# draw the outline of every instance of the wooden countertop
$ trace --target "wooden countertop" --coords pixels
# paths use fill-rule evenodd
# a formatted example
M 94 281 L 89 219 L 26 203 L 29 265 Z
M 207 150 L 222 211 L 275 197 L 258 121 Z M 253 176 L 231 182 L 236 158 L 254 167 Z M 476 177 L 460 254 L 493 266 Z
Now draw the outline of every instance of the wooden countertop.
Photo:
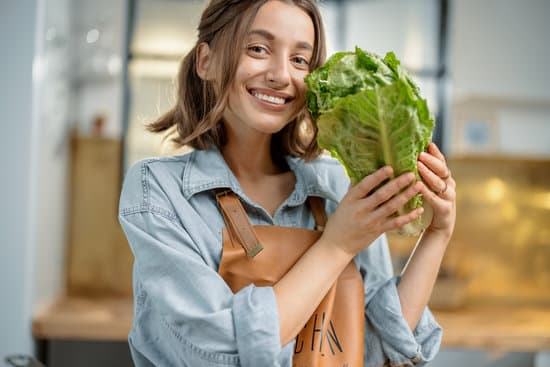
M 33 321 L 33 337 L 42 339 L 101 340 L 108 341 L 126 341 L 133 321 L 133 300 L 128 298 L 63 298 L 35 314 Z
M 541 306 L 514 306 L 481 305 L 466 307 L 451 311 L 434 310 L 433 313 L 443 329 L 443 346 L 451 348 L 495 349 L 509 351 L 531 351 L 550 350 L 550 308 Z
M 550 308 L 539 306 L 506 307 L 505 306 L 472 306 L 452 311 L 433 310 L 437 320 L 442 326 L 444 331 L 443 346 L 450 348 L 464 348 L 510 350 L 517 351 L 531 351 L 550 350 Z M 107 298 L 96 299 L 76 298 L 64 298 L 38 313 L 33 321 L 33 334 L 36 339 L 66 339 L 116 341 L 126 341 L 133 317 L 132 300 Z

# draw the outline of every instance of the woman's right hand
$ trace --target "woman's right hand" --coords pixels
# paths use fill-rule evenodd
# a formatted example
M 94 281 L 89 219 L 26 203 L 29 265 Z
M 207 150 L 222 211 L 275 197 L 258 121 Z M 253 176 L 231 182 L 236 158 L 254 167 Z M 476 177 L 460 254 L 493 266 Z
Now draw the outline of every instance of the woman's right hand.
M 367 176 L 354 186 L 351 187 L 341 201 L 336 210 L 327 222 L 321 239 L 326 245 L 333 246 L 347 255 L 352 257 L 369 245 L 384 232 L 398 228 L 414 220 L 422 214 L 424 208 L 419 208 L 400 216 L 390 216 L 419 192 L 422 184 L 418 181 L 411 185 L 414 180 L 414 174 L 409 172 L 390 180 L 374 192 L 372 191 L 392 176 L 393 171 L 391 167 L 386 166 Z

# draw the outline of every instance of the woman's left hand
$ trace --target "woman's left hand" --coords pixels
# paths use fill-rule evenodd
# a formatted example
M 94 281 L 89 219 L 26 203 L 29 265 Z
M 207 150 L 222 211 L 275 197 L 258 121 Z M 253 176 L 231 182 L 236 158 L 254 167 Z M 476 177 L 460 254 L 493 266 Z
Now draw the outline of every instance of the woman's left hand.
M 454 228 L 456 216 L 456 184 L 446 163 L 445 157 L 434 143 L 430 143 L 427 152 L 422 152 L 419 156 L 417 163 L 418 170 L 424 182 L 420 191 L 424 199 L 433 207 L 433 219 L 426 231 L 442 234 L 446 239 L 450 239 Z

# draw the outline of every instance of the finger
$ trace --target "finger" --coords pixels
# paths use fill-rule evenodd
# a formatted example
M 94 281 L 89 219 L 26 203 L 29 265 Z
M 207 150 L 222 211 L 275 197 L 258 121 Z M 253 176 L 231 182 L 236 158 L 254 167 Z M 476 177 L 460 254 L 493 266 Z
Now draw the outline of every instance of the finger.
M 415 209 L 408 213 L 403 215 L 392 218 L 388 218 L 380 227 L 381 232 L 385 232 L 397 229 L 417 219 L 424 212 L 424 208 L 420 207 L 420 208 Z
M 431 190 L 425 185 L 423 184 L 421 188 L 420 187 L 420 192 L 422 196 L 423 201 L 427 202 L 433 209 L 434 211 L 435 212 L 441 209 L 443 204 L 444 204 L 444 199 L 439 196 Z
M 443 204 L 447 201 L 454 201 L 456 196 L 456 192 L 453 188 L 449 186 L 445 192 L 445 193 L 439 195 L 434 192 L 423 183 L 420 188 L 420 192 L 425 200 L 434 208 L 441 208 Z
M 420 192 L 420 182 L 417 182 L 408 188 L 388 201 L 384 203 L 375 210 L 371 215 L 370 219 L 374 221 L 381 220 L 387 217 L 396 212 L 401 208 L 411 199 Z
M 439 176 L 437 175 L 431 170 L 422 162 L 418 160 L 417 165 L 420 174 L 423 180 L 429 187 L 432 191 L 437 192 L 441 192 L 445 190 L 448 184 Z
M 442 178 L 448 176 L 449 172 L 445 162 L 430 153 L 422 152 L 419 156 L 419 161 L 420 161 L 438 176 Z
M 428 152 L 433 155 L 437 158 L 445 162 L 446 161 L 445 157 L 440 150 L 436 144 L 432 142 L 432 143 L 429 144 L 428 148 Z
M 416 178 L 412 172 L 407 172 L 392 180 L 376 190 L 377 191 L 368 196 L 365 202 L 368 209 L 373 209 L 384 203 L 394 196 L 400 192 L 412 182 Z
M 371 191 L 379 185 L 385 180 L 391 177 L 393 170 L 391 166 L 386 166 L 379 169 L 373 173 L 367 176 L 360 181 L 354 186 L 350 190 L 350 195 L 354 198 L 358 199 L 363 198 Z
M 451 177 L 449 177 L 446 181 L 449 187 L 453 188 L 454 190 L 456 187 L 456 181 Z

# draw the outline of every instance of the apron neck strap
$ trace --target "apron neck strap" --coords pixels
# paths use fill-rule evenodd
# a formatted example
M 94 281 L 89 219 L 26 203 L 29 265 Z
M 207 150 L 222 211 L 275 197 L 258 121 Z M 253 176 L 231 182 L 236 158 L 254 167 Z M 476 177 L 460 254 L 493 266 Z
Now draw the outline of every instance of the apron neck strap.
M 245 249 L 247 256 L 251 258 L 257 255 L 263 248 L 258 239 L 255 231 L 238 197 L 230 190 L 226 190 L 216 194 L 217 201 L 220 208 L 232 242 L 240 244 Z
M 230 190 L 225 190 L 216 194 L 217 203 L 220 208 L 232 242 L 241 244 L 245 250 L 248 257 L 255 257 L 263 248 L 259 241 L 255 231 L 238 197 Z M 313 196 L 308 196 L 308 203 L 312 211 L 315 220 L 316 230 L 323 231 L 327 221 L 326 212 L 324 206 L 324 202 L 322 198 Z

